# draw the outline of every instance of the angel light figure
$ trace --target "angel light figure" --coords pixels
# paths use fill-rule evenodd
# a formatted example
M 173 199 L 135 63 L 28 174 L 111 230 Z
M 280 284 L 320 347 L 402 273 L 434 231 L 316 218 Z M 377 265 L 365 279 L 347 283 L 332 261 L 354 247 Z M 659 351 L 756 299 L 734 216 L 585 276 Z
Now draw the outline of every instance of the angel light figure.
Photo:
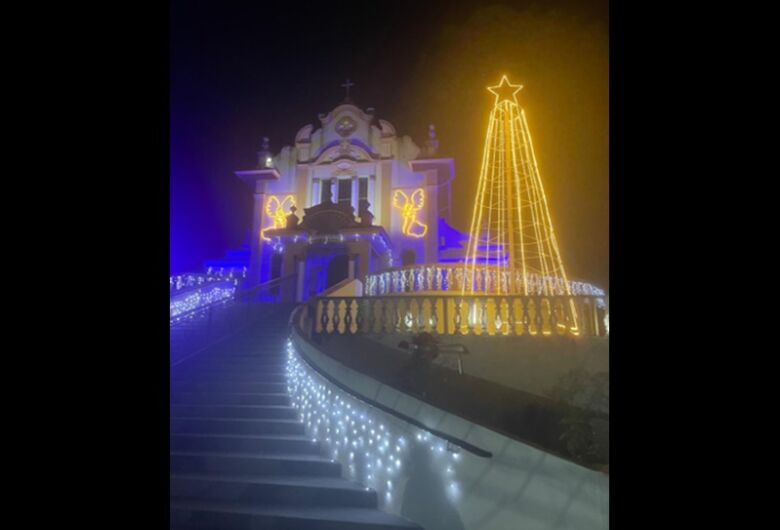
M 263 240 L 270 241 L 270 238 L 265 237 L 265 231 L 270 229 L 285 228 L 287 221 L 285 211 L 296 204 L 292 195 L 288 195 L 280 201 L 276 196 L 272 195 L 267 199 L 265 211 L 272 223 L 261 230 L 261 236 Z
M 405 235 L 419 238 L 424 237 L 428 229 L 427 225 L 417 220 L 417 213 L 421 210 L 424 205 L 424 190 L 418 187 L 409 197 L 403 190 L 395 190 L 393 197 L 393 207 L 400 209 L 403 218 L 402 231 Z

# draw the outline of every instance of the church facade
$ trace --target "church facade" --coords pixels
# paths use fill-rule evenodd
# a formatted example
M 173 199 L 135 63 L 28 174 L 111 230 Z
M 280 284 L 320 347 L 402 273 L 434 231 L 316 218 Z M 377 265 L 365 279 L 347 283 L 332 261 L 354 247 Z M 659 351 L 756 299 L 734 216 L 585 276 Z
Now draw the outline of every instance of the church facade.
M 375 117 L 373 108 L 362 109 L 347 99 L 328 113 L 319 115 L 319 126 L 307 125 L 298 130 L 293 144 L 272 153 L 267 137 L 263 140 L 256 169 L 236 171 L 236 175 L 253 189 L 254 200 L 248 281 L 258 283 L 298 273 L 298 299 L 305 299 L 346 278 L 363 278 L 366 274 L 397 266 L 438 262 L 460 246 L 456 241 L 463 235 L 450 226 L 452 187 L 455 172 L 454 159 L 438 156 L 438 142 L 433 124 L 429 128 L 429 138 L 421 148 L 408 136 L 400 136 L 390 122 Z

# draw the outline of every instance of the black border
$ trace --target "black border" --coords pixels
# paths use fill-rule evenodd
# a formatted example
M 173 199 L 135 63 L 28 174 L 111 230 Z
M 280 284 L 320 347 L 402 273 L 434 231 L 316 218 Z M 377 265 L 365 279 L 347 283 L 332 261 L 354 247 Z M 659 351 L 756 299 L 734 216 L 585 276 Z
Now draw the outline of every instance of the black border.
M 14 501 L 10 503 L 17 520 L 32 528 L 49 526 L 163 528 L 169 527 L 169 448 L 168 275 L 169 266 L 168 67 L 168 6 L 164 3 L 145 5 L 31 5 L 35 13 L 6 12 L 8 24 L 20 33 L 11 37 L 20 70 L 8 75 L 21 90 L 7 99 L 9 113 L 18 113 L 18 123 L 6 125 L 16 139 L 30 142 L 29 151 L 11 150 L 21 165 L 12 171 L 17 189 L 6 194 L 6 233 L 18 233 L 18 240 L 5 240 L 12 273 L 5 280 L 16 293 L 7 296 L 6 353 L 5 378 L 9 386 L 7 429 L 11 434 L 10 465 L 19 467 L 10 489 L 32 504 L 24 509 Z
M 168 240 L 168 4 L 33 7 L 33 13 L 6 12 L 9 25 L 16 26 L 8 75 L 8 156 L 22 163 L 6 176 L 6 283 L 17 292 L 8 297 L 4 373 L 11 389 L 8 400 L 9 461 L 19 467 L 13 489 L 35 503 L 23 514 L 39 526 L 45 517 L 83 527 L 129 526 L 154 529 L 168 525 L 168 403 L 167 312 Z M 682 272 L 701 273 L 703 267 L 690 257 L 707 235 L 709 216 L 699 217 L 706 190 L 717 185 L 710 170 L 724 144 L 709 145 L 706 153 L 693 151 L 698 118 L 720 132 L 724 124 L 712 120 L 733 111 L 728 98 L 736 81 L 727 69 L 742 60 L 711 48 L 716 36 L 699 36 L 701 28 L 728 28 L 729 47 L 739 43 L 733 22 L 712 26 L 699 6 L 686 13 L 680 5 L 631 5 L 615 2 L 610 5 L 610 222 L 611 394 L 610 522 L 615 528 L 645 526 L 656 516 L 659 528 L 684 519 L 677 510 L 647 508 L 650 501 L 660 508 L 674 494 L 692 501 L 707 469 L 721 471 L 725 458 L 705 455 L 707 441 L 726 426 L 704 416 L 708 407 L 722 412 L 715 395 L 698 388 L 709 379 L 709 366 L 720 364 L 715 347 L 704 343 L 712 312 L 691 310 L 707 303 L 697 297 L 711 285 L 705 276 L 685 292 L 672 293 Z M 647 321 L 668 311 L 669 303 L 681 308 L 686 318 L 681 333 L 648 334 Z M 709 80 L 698 88 L 688 86 L 698 68 Z M 691 425 L 709 420 L 710 435 L 692 432 Z M 746 322 L 753 318 L 748 302 L 741 304 Z M 117 289 L 123 293 L 122 304 L 109 303 Z M 658 192 L 673 186 L 676 198 Z M 279 27 L 279 38 L 287 38 L 288 28 Z M 695 391 L 694 407 L 684 400 Z M 702 510 L 696 510 L 696 524 L 701 525 Z M 328 6 L 336 17 L 341 6 Z M 704 66 L 708 57 L 719 64 Z

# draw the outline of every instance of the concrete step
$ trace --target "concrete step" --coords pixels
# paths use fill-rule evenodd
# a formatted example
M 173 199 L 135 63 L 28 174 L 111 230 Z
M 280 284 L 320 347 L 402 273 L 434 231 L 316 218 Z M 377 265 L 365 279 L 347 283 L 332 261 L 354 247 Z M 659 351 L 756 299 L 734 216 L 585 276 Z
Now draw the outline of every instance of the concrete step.
M 188 392 L 221 392 L 244 393 L 276 393 L 283 394 L 287 392 L 287 383 L 225 382 L 214 381 L 198 382 L 193 382 L 182 380 L 176 380 L 171 382 L 171 388 L 173 391 Z
M 257 369 L 258 368 L 266 368 L 270 366 L 286 367 L 287 363 L 287 357 L 281 357 L 259 356 L 260 355 L 247 358 L 237 359 L 228 357 L 215 359 L 207 358 L 191 358 L 176 366 L 176 368 L 191 367 L 217 368 L 226 369 L 235 369 L 239 370 L 247 368 Z
M 239 342 L 227 342 L 218 344 L 201 355 L 209 355 L 222 354 L 228 356 L 232 356 L 253 355 L 265 353 L 280 354 L 286 353 L 285 345 L 287 340 L 280 338 L 273 339 L 263 338 L 249 341 Z
M 290 399 L 288 393 L 253 393 L 231 392 L 187 392 L 173 391 L 171 394 L 171 404 L 203 404 L 226 405 L 290 405 Z
M 416 524 L 378 510 L 377 493 L 342 477 L 341 465 L 327 457 L 319 443 L 308 437 L 287 392 L 287 319 L 289 312 L 274 307 L 275 313 L 263 324 L 183 361 L 171 369 L 170 472 L 171 528 L 184 529 L 367 530 L 421 529 Z
M 287 381 L 287 374 L 280 372 L 256 370 L 230 370 L 180 369 L 178 370 L 172 370 L 170 376 L 172 381 L 196 383 L 201 382 L 224 382 L 247 383 L 270 383 L 285 384 Z
M 359 484 L 345 479 L 328 477 L 286 476 L 275 477 L 178 473 L 171 476 L 170 490 L 172 497 L 182 499 L 200 499 L 226 501 L 250 502 L 255 505 L 300 506 L 342 506 L 372 508 L 377 508 L 377 497 L 375 491 L 366 489 Z
M 198 382 L 221 381 L 254 382 L 270 382 L 285 383 L 287 377 L 285 373 L 243 373 L 239 372 L 233 373 L 186 372 L 174 371 L 171 375 L 172 380 L 181 381 Z
M 170 447 L 172 451 L 185 451 L 228 452 L 249 453 L 256 452 L 270 454 L 290 453 L 301 454 L 321 455 L 322 451 L 318 443 L 303 435 L 237 435 L 215 434 L 170 434 Z
M 177 433 L 237 434 L 282 434 L 303 435 L 305 431 L 303 424 L 295 420 L 269 419 L 238 419 L 234 418 L 228 419 L 206 418 L 174 418 L 170 422 L 170 433 Z
M 268 393 L 287 393 L 287 381 L 193 381 L 186 379 L 171 379 L 171 391 L 180 392 L 229 392 L 245 394 Z
M 276 476 L 318 476 L 341 477 L 341 465 L 319 455 L 303 454 L 255 453 L 236 453 L 197 451 L 172 451 L 170 455 L 170 473 L 222 473 L 249 476 L 263 475 Z
M 237 369 L 252 368 L 278 367 L 282 368 L 286 367 L 288 360 L 286 356 L 263 356 L 265 357 L 256 356 L 256 357 L 245 359 L 239 359 L 227 357 L 211 358 L 200 358 L 194 357 L 183 363 L 179 366 L 213 368 L 233 368 Z
M 193 361 L 197 359 L 206 360 L 218 359 L 227 363 L 231 363 L 238 364 L 246 362 L 269 361 L 287 359 L 287 354 L 283 345 L 269 345 L 253 350 L 240 350 L 233 348 L 226 351 L 216 351 L 212 354 L 206 355 L 205 353 L 202 357 L 196 356 L 187 361 Z
M 256 348 L 263 345 L 284 346 L 288 338 L 287 334 L 281 334 L 276 330 L 273 332 L 268 332 L 264 335 L 258 335 L 235 337 L 232 339 L 218 343 L 213 347 L 212 351 L 233 349 L 236 350 L 251 348 Z
M 423 530 L 420 526 L 398 516 L 387 514 L 376 509 L 337 507 L 316 507 L 256 506 L 246 502 L 204 501 L 194 500 L 171 500 L 171 527 L 178 530 L 193 529 L 227 530 L 262 529 L 288 530 Z
M 288 340 L 288 335 L 279 333 L 276 331 L 272 333 L 267 331 L 266 335 L 246 336 L 238 338 L 218 344 L 219 348 L 215 348 L 214 351 L 218 349 L 227 350 L 231 348 L 235 351 L 246 349 L 256 349 L 259 347 L 266 347 L 270 346 L 281 351 L 282 351 Z
M 260 342 L 269 342 L 284 343 L 290 335 L 285 324 L 278 327 L 267 327 L 257 328 L 239 335 L 233 337 L 230 341 L 227 341 L 223 344 L 251 345 Z
M 171 377 L 177 379 L 187 378 L 191 376 L 210 375 L 222 375 L 230 377 L 237 375 L 257 376 L 270 375 L 286 375 L 287 371 L 287 367 L 282 365 L 236 367 L 216 366 L 192 366 L 182 365 L 171 368 Z
M 233 340 L 224 342 L 222 344 L 234 346 L 238 348 L 250 348 L 265 344 L 284 345 L 288 338 L 289 334 L 285 332 L 281 332 L 277 329 L 272 330 L 266 330 L 265 334 L 261 334 L 238 337 Z
M 173 405 L 171 408 L 171 417 L 180 418 L 237 418 L 260 419 L 282 419 L 299 420 L 299 415 L 298 410 L 290 406 L 238 405 Z

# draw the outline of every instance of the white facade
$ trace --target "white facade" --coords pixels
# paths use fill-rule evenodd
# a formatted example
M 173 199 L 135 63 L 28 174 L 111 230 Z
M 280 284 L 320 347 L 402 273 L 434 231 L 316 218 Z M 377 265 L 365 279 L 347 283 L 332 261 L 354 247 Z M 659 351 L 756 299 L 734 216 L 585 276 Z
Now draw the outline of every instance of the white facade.
M 279 178 L 263 182 L 264 191 L 260 209 L 262 229 L 272 226 L 274 221 L 268 211 L 268 201 L 278 200 L 270 205 L 283 204 L 284 215 L 289 214 L 289 205 L 294 202 L 299 219 L 304 215 L 303 210 L 329 200 L 352 206 L 355 217 L 360 218 L 366 201 L 373 216 L 373 225 L 382 226 L 392 242 L 393 265 L 397 266 L 406 263 L 432 263 L 438 260 L 438 227 L 439 217 L 449 220 L 451 196 L 451 182 L 454 175 L 454 161 L 450 158 L 435 158 L 436 140 L 432 126 L 429 140 L 424 148 L 419 148 L 409 136 L 399 136 L 391 123 L 374 117 L 373 109 L 363 110 L 346 101 L 328 113 L 319 116 L 320 126 L 306 125 L 297 132 L 293 146 L 285 146 L 277 153 L 271 153 L 266 144 L 259 154 L 259 168 L 274 169 Z

